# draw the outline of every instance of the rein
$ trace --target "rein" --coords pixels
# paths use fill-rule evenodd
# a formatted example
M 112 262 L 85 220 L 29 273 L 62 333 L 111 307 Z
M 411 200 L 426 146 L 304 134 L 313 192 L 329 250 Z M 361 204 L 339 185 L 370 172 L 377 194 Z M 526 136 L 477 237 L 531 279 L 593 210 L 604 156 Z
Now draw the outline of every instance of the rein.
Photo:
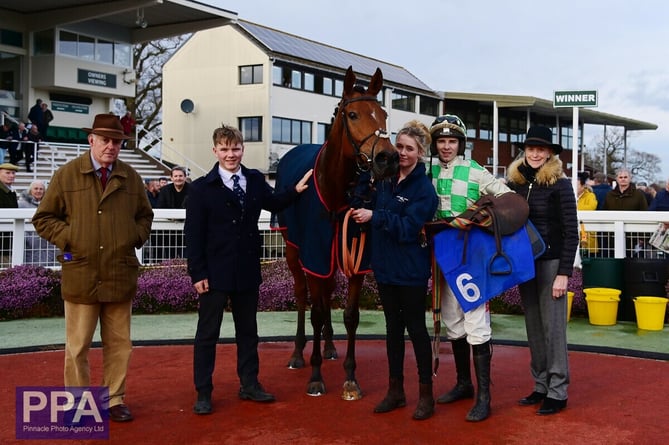
M 359 171 L 364 172 L 370 171 L 377 143 L 381 139 L 388 139 L 391 137 L 386 130 L 379 128 L 365 137 L 358 143 L 353 138 L 350 131 L 347 114 L 345 108 L 351 103 L 361 101 L 376 101 L 376 97 L 368 96 L 360 96 L 360 97 L 349 99 L 343 102 L 340 107 L 345 130 L 348 141 L 354 149 L 356 160 L 356 165 Z M 361 147 L 372 137 L 376 137 L 372 145 L 371 157 L 361 151 Z
M 342 271 L 347 278 L 358 274 L 362 260 L 366 239 L 366 232 L 362 231 L 359 239 L 356 237 L 353 238 L 351 248 L 349 249 L 347 240 L 348 236 L 347 230 L 350 217 L 353 209 L 349 209 L 345 214 L 342 229 Z

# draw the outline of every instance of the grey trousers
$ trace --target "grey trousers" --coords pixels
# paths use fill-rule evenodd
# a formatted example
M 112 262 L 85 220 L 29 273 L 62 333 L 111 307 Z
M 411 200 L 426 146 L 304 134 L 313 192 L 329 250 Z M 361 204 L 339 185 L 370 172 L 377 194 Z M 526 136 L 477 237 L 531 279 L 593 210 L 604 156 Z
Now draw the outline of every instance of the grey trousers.
M 531 373 L 535 381 L 534 391 L 545 394 L 551 398 L 559 400 L 567 400 L 567 390 L 570 379 L 569 372 L 566 329 L 567 321 L 567 299 L 566 295 L 558 299 L 552 299 L 552 286 L 558 270 L 559 260 L 535 260 L 535 278 L 519 286 L 525 317 L 526 330 L 531 357 Z

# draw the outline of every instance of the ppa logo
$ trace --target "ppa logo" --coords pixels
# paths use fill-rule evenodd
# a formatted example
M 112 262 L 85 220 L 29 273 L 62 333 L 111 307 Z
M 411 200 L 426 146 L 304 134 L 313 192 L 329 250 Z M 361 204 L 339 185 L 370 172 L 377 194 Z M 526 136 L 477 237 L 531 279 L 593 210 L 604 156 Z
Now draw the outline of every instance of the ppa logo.
M 16 439 L 109 439 L 109 414 L 107 406 L 109 396 L 108 387 L 16 387 Z

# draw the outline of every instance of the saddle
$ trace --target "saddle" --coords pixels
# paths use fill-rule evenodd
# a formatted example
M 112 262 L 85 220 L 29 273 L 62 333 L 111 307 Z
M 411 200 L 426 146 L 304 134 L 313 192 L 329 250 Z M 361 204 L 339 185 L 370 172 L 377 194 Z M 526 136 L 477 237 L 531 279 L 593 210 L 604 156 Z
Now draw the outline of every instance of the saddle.
M 447 218 L 427 224 L 426 231 L 433 235 L 449 226 L 465 231 L 465 237 L 462 263 L 466 262 L 468 231 L 472 225 L 478 226 L 495 236 L 496 252 L 490 260 L 490 273 L 494 275 L 506 275 L 512 273 L 511 262 L 502 249 L 501 236 L 513 234 L 527 224 L 529 215 L 529 207 L 527 202 L 521 195 L 511 192 L 497 196 L 485 195 L 475 202 L 461 214 L 455 217 Z M 529 239 L 534 243 L 532 234 Z M 500 268 L 499 264 L 506 265 Z

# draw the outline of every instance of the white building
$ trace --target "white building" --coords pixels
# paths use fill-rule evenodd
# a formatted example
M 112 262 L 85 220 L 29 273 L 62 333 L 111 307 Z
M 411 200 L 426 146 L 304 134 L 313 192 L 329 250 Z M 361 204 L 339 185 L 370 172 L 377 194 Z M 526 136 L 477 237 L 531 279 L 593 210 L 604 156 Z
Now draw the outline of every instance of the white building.
M 429 87 L 404 68 L 239 19 L 237 23 L 198 32 L 191 37 L 163 67 L 163 144 L 183 154 L 206 171 L 214 165 L 212 132 L 223 123 L 239 127 L 245 138 L 245 165 L 268 172 L 274 171 L 278 160 L 289 148 L 302 143 L 324 143 L 334 110 L 341 96 L 345 71 L 352 65 L 360 83 L 367 83 L 378 66 L 383 72 L 384 87 L 378 98 L 388 113 L 388 128 L 393 134 L 411 119 L 417 119 L 429 126 L 440 111 L 440 96 Z M 171 150 L 166 150 L 163 155 L 168 161 Z M 203 172 L 193 172 L 192 176 L 198 176 Z

